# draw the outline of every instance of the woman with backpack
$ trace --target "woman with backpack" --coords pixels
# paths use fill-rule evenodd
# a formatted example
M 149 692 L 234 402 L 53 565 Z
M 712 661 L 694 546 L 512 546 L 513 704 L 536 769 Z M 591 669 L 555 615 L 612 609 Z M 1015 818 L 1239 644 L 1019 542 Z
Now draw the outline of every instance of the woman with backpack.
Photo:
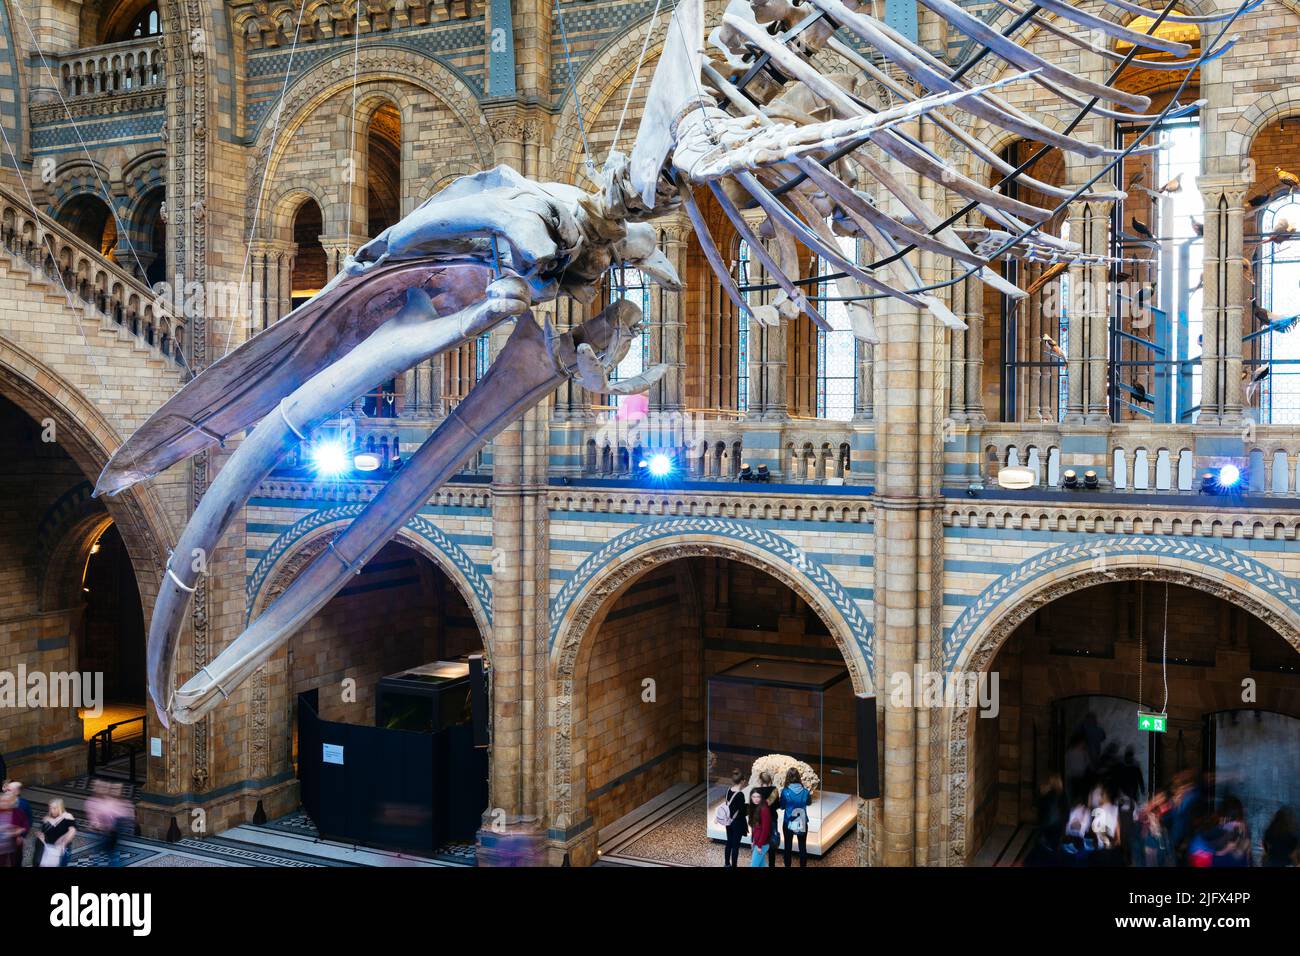
M 751 868 L 764 866 L 770 849 L 769 845 L 776 821 L 774 811 L 756 787 L 750 794 L 749 817 L 749 826 L 752 845 Z
M 799 843 L 799 866 L 805 868 L 807 855 L 806 850 L 808 823 L 807 808 L 811 801 L 811 792 L 803 786 L 798 769 L 791 766 L 787 771 L 785 786 L 781 793 L 779 806 L 783 810 L 784 864 L 788 868 L 791 864 L 791 847 L 792 839 L 797 839 Z
M 746 778 L 740 770 L 735 770 L 732 775 L 733 784 L 726 792 L 724 801 L 718 808 L 715 819 L 726 831 L 726 843 L 724 851 L 724 867 L 737 867 L 741 841 L 748 831 L 744 785 Z

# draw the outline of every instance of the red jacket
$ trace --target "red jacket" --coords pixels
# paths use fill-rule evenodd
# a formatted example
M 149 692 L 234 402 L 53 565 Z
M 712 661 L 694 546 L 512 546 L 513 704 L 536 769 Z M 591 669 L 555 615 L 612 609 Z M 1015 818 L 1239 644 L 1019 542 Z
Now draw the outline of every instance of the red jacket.
M 764 801 L 759 808 L 759 818 L 757 824 L 751 823 L 751 837 L 752 845 L 760 847 L 769 843 L 773 833 L 774 823 L 774 816 L 771 807 Z

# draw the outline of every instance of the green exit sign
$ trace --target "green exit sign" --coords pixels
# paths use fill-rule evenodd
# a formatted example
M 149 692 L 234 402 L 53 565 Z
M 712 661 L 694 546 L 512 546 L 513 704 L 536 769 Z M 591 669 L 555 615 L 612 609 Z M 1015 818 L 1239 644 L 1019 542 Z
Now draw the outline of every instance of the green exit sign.
M 1149 714 L 1139 712 L 1139 730 L 1157 733 L 1165 733 L 1167 729 L 1167 715 L 1161 714 Z

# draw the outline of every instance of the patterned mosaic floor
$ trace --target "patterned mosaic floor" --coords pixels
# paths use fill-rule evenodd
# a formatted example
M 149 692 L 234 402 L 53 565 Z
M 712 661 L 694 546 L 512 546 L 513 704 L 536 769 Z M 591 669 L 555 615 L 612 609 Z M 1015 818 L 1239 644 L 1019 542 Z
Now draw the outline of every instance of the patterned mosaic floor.
M 262 825 L 264 828 L 308 836 L 314 839 L 319 839 L 319 834 L 314 824 L 305 811 L 299 810 L 285 816 Z M 433 855 L 434 859 L 471 865 L 476 865 L 476 847 L 474 843 L 451 842 L 444 845 Z

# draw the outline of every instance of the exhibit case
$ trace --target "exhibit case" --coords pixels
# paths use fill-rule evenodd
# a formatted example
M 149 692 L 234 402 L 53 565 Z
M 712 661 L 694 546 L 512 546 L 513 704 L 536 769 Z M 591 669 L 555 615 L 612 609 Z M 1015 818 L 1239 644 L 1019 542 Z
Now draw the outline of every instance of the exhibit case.
M 747 775 L 746 796 L 759 784 L 762 771 L 772 772 L 774 785 L 783 788 L 789 767 L 797 767 L 803 784 L 813 793 L 808 810 L 807 853 L 821 856 L 856 824 L 856 751 L 854 698 L 847 668 L 841 664 L 751 658 L 709 677 L 707 698 L 708 798 L 705 808 L 709 837 L 725 841 L 725 829 L 714 819 L 717 808 L 724 801 L 735 769 Z M 783 826 L 785 811 L 778 811 L 778 824 Z

